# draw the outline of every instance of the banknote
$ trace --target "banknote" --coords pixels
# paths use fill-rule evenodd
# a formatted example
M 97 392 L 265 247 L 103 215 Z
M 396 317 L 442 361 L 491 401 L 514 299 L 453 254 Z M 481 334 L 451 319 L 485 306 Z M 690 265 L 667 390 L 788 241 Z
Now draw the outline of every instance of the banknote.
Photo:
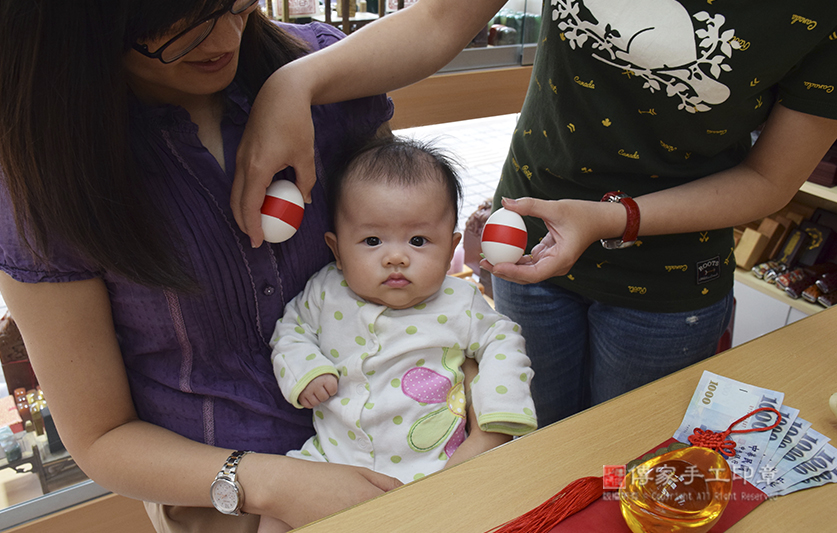
M 805 481 L 813 478 L 821 476 L 828 472 L 831 472 L 837 468 L 837 449 L 830 444 L 826 444 L 814 457 L 807 461 L 797 465 L 780 477 L 765 487 L 764 492 L 769 496 L 773 496 L 790 493 L 792 487 Z
M 795 447 L 811 427 L 812 423 L 798 416 L 797 419 L 791 424 L 777 450 L 772 457 L 763 464 L 763 468 L 775 471 L 778 464 L 784 457 L 786 453 Z
M 767 462 L 772 458 L 779 448 L 788 430 L 796 420 L 799 414 L 799 410 L 784 404 L 779 410 L 781 417 L 780 424 L 772 430 L 768 444 L 764 454 L 758 464 L 754 466 L 754 471 L 760 475 L 766 471 Z
M 688 437 L 693 434 L 695 428 L 717 432 L 723 432 L 734 422 L 755 410 L 764 407 L 781 408 L 784 398 L 784 393 L 740 382 L 705 370 L 690 401 L 683 420 L 674 435 L 675 440 L 689 444 Z M 734 473 L 752 481 L 756 473 L 755 468 L 760 463 L 770 442 L 772 431 L 759 431 L 757 432 L 732 434 L 730 438 L 736 443 L 736 455 L 726 459 Z M 761 412 L 743 420 L 732 429 L 739 430 L 770 427 L 777 421 L 777 414 L 769 412 Z
M 829 471 L 826 471 L 820 474 L 797 483 L 780 491 L 772 493 L 771 496 L 780 496 L 792 493 L 801 490 L 822 486 L 831 483 L 837 483 L 837 467 Z
M 812 428 L 809 428 L 797 444 L 784 455 L 774 468 L 773 475 L 777 478 L 782 476 L 797 465 L 804 463 L 815 457 L 820 450 L 830 441 L 830 438 L 823 435 Z

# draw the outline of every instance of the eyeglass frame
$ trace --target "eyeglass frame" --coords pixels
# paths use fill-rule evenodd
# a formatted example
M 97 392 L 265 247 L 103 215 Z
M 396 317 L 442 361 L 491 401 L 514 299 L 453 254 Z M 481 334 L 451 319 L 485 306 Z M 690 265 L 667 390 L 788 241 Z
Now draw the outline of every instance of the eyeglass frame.
M 132 43 L 132 48 L 148 58 L 160 60 L 164 64 L 170 64 L 180 59 L 199 46 L 211 33 L 218 20 L 228 12 L 234 15 L 238 15 L 253 7 L 260 0 L 252 0 L 244 7 L 237 11 L 233 11 L 236 0 L 230 0 L 229 5 L 223 7 L 191 25 L 167 41 L 159 48 L 154 52 L 150 52 L 147 45 L 136 42 Z M 175 57 L 167 61 L 162 58 L 163 54 L 166 48 L 191 31 L 211 20 L 211 24 L 203 36 L 191 44 L 182 52 Z

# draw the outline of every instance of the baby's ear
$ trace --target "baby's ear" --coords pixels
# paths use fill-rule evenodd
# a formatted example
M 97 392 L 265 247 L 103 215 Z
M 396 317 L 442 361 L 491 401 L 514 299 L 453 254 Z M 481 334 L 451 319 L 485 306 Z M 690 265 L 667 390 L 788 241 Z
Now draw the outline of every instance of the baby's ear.
M 455 252 L 456 248 L 461 240 L 463 235 L 459 232 L 455 232 L 453 235 L 451 248 L 450 253 L 450 260 L 452 260 Z
M 335 233 L 329 231 L 324 234 L 324 238 L 327 245 L 331 250 L 335 258 L 335 262 L 338 269 L 342 270 L 342 266 L 338 249 L 337 241 L 337 237 Z

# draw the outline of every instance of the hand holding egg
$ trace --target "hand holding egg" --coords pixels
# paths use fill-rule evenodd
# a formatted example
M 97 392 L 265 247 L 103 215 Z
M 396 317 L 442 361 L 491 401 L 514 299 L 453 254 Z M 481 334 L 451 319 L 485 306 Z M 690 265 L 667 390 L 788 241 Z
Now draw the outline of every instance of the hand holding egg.
M 265 241 L 273 243 L 283 242 L 291 238 L 297 231 L 302 221 L 304 210 L 304 203 L 301 193 L 294 184 L 286 180 L 277 180 L 267 188 L 265 199 L 261 209 L 262 227 Z

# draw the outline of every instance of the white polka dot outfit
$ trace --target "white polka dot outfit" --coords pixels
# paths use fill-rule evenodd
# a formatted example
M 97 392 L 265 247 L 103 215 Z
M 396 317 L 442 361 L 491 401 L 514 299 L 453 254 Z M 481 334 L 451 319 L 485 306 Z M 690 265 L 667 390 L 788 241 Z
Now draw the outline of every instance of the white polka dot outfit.
M 312 410 L 317 435 L 290 456 L 366 467 L 408 482 L 442 469 L 450 456 L 465 437 L 464 422 L 466 411 L 461 365 L 465 357 L 476 358 L 480 369 L 470 388 L 477 419 L 483 430 L 513 435 L 526 434 L 538 427 L 529 388 L 533 375 L 518 326 L 491 308 L 474 285 L 449 276 L 436 294 L 415 307 L 398 311 L 362 300 L 346 286 L 342 273 L 331 263 L 311 278 L 304 291 L 286 306 L 284 317 L 278 322 L 271 342 L 274 371 L 284 395 L 293 405 L 302 408 L 297 399 L 308 383 L 319 375 L 332 374 L 339 378 L 338 393 Z

